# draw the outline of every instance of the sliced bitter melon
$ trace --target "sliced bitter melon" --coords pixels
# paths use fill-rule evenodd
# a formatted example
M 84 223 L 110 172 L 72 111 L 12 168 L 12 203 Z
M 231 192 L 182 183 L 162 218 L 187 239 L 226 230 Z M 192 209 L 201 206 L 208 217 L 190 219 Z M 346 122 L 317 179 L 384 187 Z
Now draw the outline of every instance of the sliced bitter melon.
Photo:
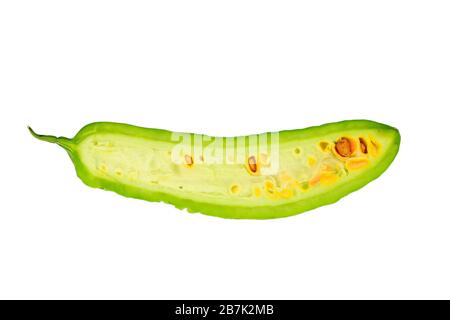
M 398 153 L 400 142 L 400 135 L 397 129 L 383 124 L 365 120 L 352 120 L 303 129 L 232 138 L 223 138 L 143 128 L 125 124 L 100 122 L 87 125 L 72 139 L 37 134 L 30 130 L 34 137 L 45 141 L 59 144 L 68 152 L 82 181 L 89 186 L 114 191 L 124 196 L 153 201 L 163 201 L 174 205 L 178 208 L 225 218 L 248 219 L 264 219 L 285 217 L 297 214 L 325 205 L 333 203 L 377 178 L 387 169 Z

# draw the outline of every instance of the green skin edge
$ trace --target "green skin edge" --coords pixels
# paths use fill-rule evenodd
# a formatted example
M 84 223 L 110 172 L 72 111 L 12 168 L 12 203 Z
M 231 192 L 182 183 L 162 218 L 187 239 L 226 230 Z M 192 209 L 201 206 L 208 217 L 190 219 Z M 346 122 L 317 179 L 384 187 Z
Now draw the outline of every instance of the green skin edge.
M 347 120 L 303 129 L 280 131 L 280 141 L 301 140 L 346 130 L 358 130 L 375 129 L 384 131 L 392 136 L 392 143 L 389 150 L 385 151 L 383 158 L 376 166 L 358 178 L 336 187 L 326 193 L 318 195 L 296 202 L 272 206 L 247 207 L 232 205 L 227 206 L 210 203 L 204 203 L 182 198 L 162 192 L 152 192 L 135 187 L 112 182 L 93 175 L 80 160 L 77 150 L 77 144 L 90 135 L 97 133 L 115 133 L 161 141 L 171 141 L 171 131 L 138 127 L 126 124 L 107 122 L 98 122 L 89 124 L 80 130 L 73 139 L 37 134 L 29 126 L 28 128 L 32 135 L 39 140 L 57 144 L 66 150 L 74 164 L 78 176 L 87 186 L 112 191 L 124 196 L 154 202 L 163 202 L 171 204 L 180 209 L 186 209 L 191 213 L 199 212 L 207 215 L 230 219 L 270 219 L 283 218 L 299 214 L 323 206 L 335 203 L 346 195 L 358 190 L 383 174 L 394 160 L 399 151 L 401 138 L 399 131 L 395 128 L 379 123 L 367 120 Z

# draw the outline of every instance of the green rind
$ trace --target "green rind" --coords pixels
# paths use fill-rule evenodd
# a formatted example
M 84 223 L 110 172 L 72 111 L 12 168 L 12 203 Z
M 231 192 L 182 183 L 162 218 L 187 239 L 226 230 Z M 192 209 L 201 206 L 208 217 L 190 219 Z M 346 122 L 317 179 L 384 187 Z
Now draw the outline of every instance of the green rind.
M 251 207 L 245 207 L 232 205 L 228 206 L 193 201 L 162 192 L 152 192 L 132 186 L 118 184 L 93 175 L 80 160 L 76 147 L 83 139 L 94 133 L 113 132 L 166 142 L 170 142 L 172 132 L 164 130 L 138 127 L 126 124 L 103 122 L 92 123 L 86 126 L 72 139 L 38 135 L 30 129 L 33 135 L 38 139 L 59 144 L 67 150 L 75 166 L 78 177 L 87 185 L 91 187 L 112 191 L 124 196 L 154 202 L 163 202 L 171 204 L 180 209 L 186 209 L 193 214 L 197 212 L 212 216 L 233 219 L 272 219 L 293 216 L 323 206 L 335 203 L 346 195 L 358 190 L 380 176 L 388 168 L 395 158 L 399 150 L 401 138 L 399 131 L 391 126 L 367 120 L 348 120 L 340 122 L 302 129 L 285 131 L 280 132 L 280 138 L 282 142 L 286 141 L 306 139 L 339 131 L 363 129 L 374 129 L 386 131 L 392 134 L 392 144 L 382 160 L 372 169 L 358 178 L 336 187 L 325 193 L 307 199 L 281 205 Z

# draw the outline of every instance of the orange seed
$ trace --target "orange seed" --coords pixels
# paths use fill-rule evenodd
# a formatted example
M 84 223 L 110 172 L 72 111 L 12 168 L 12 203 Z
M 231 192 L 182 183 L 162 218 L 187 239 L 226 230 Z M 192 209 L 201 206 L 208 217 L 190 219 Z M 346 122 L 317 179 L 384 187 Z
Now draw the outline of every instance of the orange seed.
M 354 152 L 354 147 L 351 140 L 349 138 L 343 137 L 337 141 L 335 145 L 335 149 L 338 154 L 343 157 L 350 157 Z
M 248 166 L 249 168 L 252 173 L 256 173 L 257 171 L 257 162 L 255 156 L 252 156 L 248 158 Z
M 194 163 L 193 159 L 190 155 L 186 155 L 184 156 L 186 164 L 188 167 L 192 167 Z
M 361 151 L 363 154 L 367 154 L 368 152 L 367 144 L 365 140 L 364 139 L 360 137 L 359 139 Z

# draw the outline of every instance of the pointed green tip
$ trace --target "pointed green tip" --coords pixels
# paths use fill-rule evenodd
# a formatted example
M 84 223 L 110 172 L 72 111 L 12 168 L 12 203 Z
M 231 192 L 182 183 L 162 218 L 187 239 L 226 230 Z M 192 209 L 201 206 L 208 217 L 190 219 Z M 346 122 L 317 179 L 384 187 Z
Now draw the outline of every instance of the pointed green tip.
M 38 136 L 34 130 L 28 125 L 27 128 L 33 137 L 38 138 Z
M 48 142 L 52 143 L 56 143 L 58 139 L 54 136 L 44 135 L 37 134 L 30 126 L 26 126 L 33 137 L 39 140 Z
M 64 137 L 59 137 L 48 135 L 42 135 L 38 134 L 29 126 L 27 126 L 28 129 L 32 136 L 37 139 L 43 141 L 51 143 L 55 143 L 62 147 L 68 151 L 71 152 L 74 150 L 75 146 L 71 139 L 68 139 Z

